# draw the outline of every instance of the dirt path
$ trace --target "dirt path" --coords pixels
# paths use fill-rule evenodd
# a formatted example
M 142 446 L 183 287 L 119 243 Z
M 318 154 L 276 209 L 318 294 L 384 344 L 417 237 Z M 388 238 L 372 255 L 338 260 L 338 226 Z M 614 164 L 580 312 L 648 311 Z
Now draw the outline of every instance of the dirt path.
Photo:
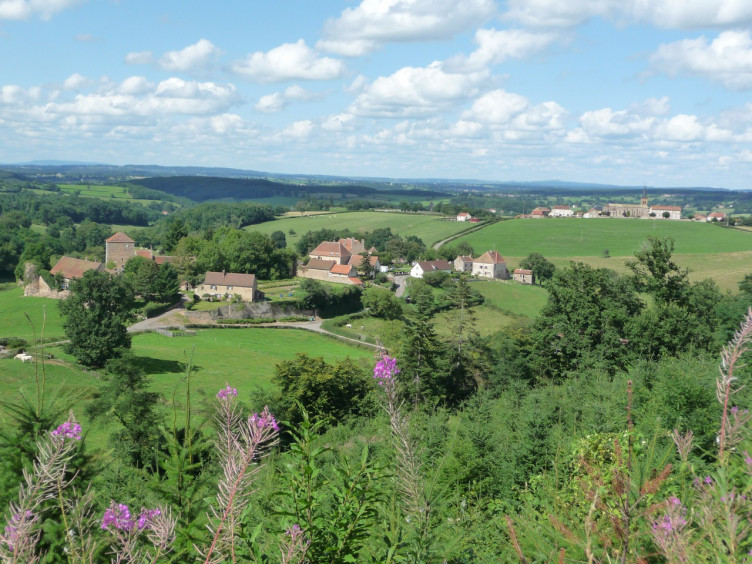
M 434 244 L 432 247 L 434 250 L 438 250 L 442 246 L 447 243 L 458 238 L 477 231 L 495 223 L 503 220 L 501 219 L 494 219 L 480 225 L 463 231 L 446 238 Z

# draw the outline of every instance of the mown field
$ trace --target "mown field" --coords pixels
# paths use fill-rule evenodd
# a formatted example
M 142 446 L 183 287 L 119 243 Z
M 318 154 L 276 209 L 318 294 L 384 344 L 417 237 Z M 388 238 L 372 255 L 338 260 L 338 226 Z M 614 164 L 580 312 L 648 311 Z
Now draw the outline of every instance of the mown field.
M 531 252 L 539 252 L 561 267 L 573 260 L 626 272 L 624 261 L 632 257 L 649 236 L 674 238 L 675 244 L 675 260 L 679 265 L 690 269 L 692 280 L 713 278 L 722 289 L 736 291 L 738 282 L 747 274 L 752 273 L 752 233 L 719 227 L 710 223 L 619 219 L 575 219 L 564 218 L 541 220 L 521 219 L 497 223 L 457 239 L 470 243 L 478 253 L 495 248 L 507 259 L 510 270 L 517 267 L 520 261 Z M 602 257 L 607 248 L 611 258 Z
M 443 219 L 438 216 L 421 214 L 376 212 L 344 212 L 321 215 L 285 218 L 246 227 L 247 230 L 259 231 L 266 234 L 279 230 L 285 233 L 289 247 L 297 241 L 299 237 L 309 231 L 317 231 L 325 228 L 338 230 L 347 229 L 357 232 L 365 232 L 387 227 L 391 228 L 392 232 L 404 237 L 416 234 L 428 247 L 433 243 L 474 226 L 475 225 Z M 294 231 L 296 235 L 289 235 L 290 230 Z
M 4 284 L 0 293 L 0 337 L 18 337 L 31 340 L 36 329 L 37 337 L 40 337 L 46 313 L 46 321 L 44 325 L 44 337 L 46 341 L 64 336 L 62 325 L 62 319 L 59 312 L 57 300 L 45 298 L 23 296 L 23 288 L 12 284 Z M 29 315 L 34 326 L 28 321 L 25 314 Z
M 197 407 L 204 399 L 211 400 L 218 389 L 228 383 L 237 388 L 244 397 L 258 389 L 270 389 L 273 385 L 270 381 L 277 363 L 293 358 L 297 352 L 324 357 L 329 363 L 348 357 L 361 360 L 370 367 L 374 353 L 368 349 L 353 347 L 337 340 L 306 331 L 291 329 L 242 328 L 198 330 L 195 337 L 170 338 L 154 333 L 136 335 L 132 342 L 137 364 L 151 377 L 151 389 L 160 393 L 171 403 L 174 394 L 179 407 L 184 406 L 184 387 L 185 363 L 192 355 L 194 370 L 191 382 Z M 46 350 L 56 357 L 45 365 L 48 398 L 61 388 L 81 393 L 85 397 L 74 405 L 75 414 L 85 423 L 84 409 L 86 401 L 102 386 L 98 372 L 88 372 L 71 365 L 72 359 L 59 348 L 50 348 Z M 11 359 L 0 359 L 0 395 L 7 400 L 19 399 L 20 389 L 33 396 L 35 392 L 34 377 L 35 365 Z M 91 433 L 92 447 L 103 447 L 110 431 L 105 427 L 99 426 Z M 0 411 L 0 422 L 7 418 Z
M 89 185 L 67 184 L 60 184 L 60 193 L 66 195 L 72 195 L 77 193 L 81 197 L 90 198 L 127 200 L 144 205 L 154 202 L 158 202 L 161 200 L 143 199 L 134 199 L 128 191 L 123 186 L 107 185 Z M 31 192 L 40 195 L 54 196 L 59 193 L 38 189 L 31 189 Z

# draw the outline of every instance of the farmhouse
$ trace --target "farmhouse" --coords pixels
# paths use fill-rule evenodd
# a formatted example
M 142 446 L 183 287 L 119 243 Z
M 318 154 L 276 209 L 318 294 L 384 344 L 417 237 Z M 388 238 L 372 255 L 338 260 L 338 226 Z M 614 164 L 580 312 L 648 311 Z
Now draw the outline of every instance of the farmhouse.
M 533 218 L 541 218 L 548 217 L 551 211 L 549 208 L 543 207 L 537 207 L 531 212 L 530 217 Z
M 485 253 L 473 261 L 472 266 L 472 274 L 476 276 L 498 279 L 508 279 L 509 275 L 505 260 L 496 250 L 492 250 Z
M 359 269 L 364 259 L 368 261 L 369 266 L 369 270 L 367 274 L 372 278 L 377 274 L 380 270 L 381 265 L 377 256 L 360 254 L 356 254 L 351 256 L 349 264 L 353 266 L 356 270 Z
M 470 214 L 466 212 L 459 212 L 456 217 L 456 221 L 463 222 L 468 221 L 472 218 L 471 214 Z
M 681 219 L 681 210 L 683 209 L 679 206 L 651 206 L 651 213 L 655 214 L 655 217 L 659 218 L 663 217 L 664 212 L 670 215 L 665 219 L 677 220 Z
M 338 242 L 343 245 L 348 252 L 352 255 L 365 253 L 364 241 L 353 238 L 340 238 Z
M 207 271 L 205 275 L 205 279 L 202 285 L 197 288 L 197 292 L 201 295 L 207 294 L 216 299 L 222 299 L 226 296 L 231 297 L 235 295 L 240 295 L 244 301 L 251 302 L 259 300 L 263 295 L 258 291 L 256 278 L 254 274 L 250 274 L 218 272 Z
M 332 261 L 338 264 L 348 264 L 350 257 L 352 253 L 348 250 L 342 242 L 325 241 L 320 244 L 313 250 L 309 254 L 309 258 L 314 259 Z
M 722 212 L 712 212 L 706 217 L 705 221 L 710 222 L 714 220 L 721 222 L 726 220 L 726 215 Z
M 410 276 L 414 278 L 423 278 L 424 273 L 437 272 L 452 272 L 452 265 L 448 262 L 444 260 L 437 260 L 433 261 L 416 262 L 413 266 L 410 272 Z
M 534 284 L 534 276 L 532 270 L 528 269 L 524 269 L 518 268 L 513 271 L 513 280 L 523 284 Z
M 555 205 L 551 211 L 548 217 L 573 217 L 573 210 L 567 205 Z
M 454 261 L 453 265 L 455 271 L 462 272 L 472 272 L 473 264 L 473 258 L 470 256 L 458 256 Z
M 100 271 L 104 269 L 103 263 L 63 256 L 57 262 L 49 272 L 54 275 L 61 275 L 63 279 L 63 289 L 68 289 L 70 281 L 81 278 L 86 271 L 91 270 L 96 270 Z M 40 279 L 40 285 L 44 283 L 43 279 Z

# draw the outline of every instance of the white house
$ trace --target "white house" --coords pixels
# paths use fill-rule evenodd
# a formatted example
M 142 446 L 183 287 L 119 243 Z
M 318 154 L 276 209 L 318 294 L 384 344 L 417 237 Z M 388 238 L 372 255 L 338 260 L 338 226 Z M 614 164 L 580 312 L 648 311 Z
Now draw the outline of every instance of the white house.
M 573 210 L 567 205 L 555 205 L 551 211 L 548 217 L 573 217 Z
M 659 205 L 657 206 L 651 206 L 651 213 L 655 213 L 657 218 L 662 218 L 664 213 L 667 212 L 669 213 L 669 217 L 665 219 L 677 220 L 681 219 L 681 206 L 665 206 Z
M 706 222 L 711 222 L 715 219 L 719 222 L 725 221 L 726 217 L 725 213 L 721 212 L 711 212 L 705 219 Z
M 431 261 L 416 262 L 413 266 L 410 272 L 410 276 L 414 278 L 423 278 L 424 273 L 437 272 L 452 272 L 452 266 L 449 262 L 442 260 L 437 260 Z
M 464 222 L 470 220 L 472 216 L 469 213 L 465 212 L 461 212 L 456 216 L 456 221 Z
M 472 274 L 476 276 L 498 279 L 508 279 L 509 275 L 505 260 L 496 250 L 492 250 L 485 253 L 473 261 L 472 266 Z

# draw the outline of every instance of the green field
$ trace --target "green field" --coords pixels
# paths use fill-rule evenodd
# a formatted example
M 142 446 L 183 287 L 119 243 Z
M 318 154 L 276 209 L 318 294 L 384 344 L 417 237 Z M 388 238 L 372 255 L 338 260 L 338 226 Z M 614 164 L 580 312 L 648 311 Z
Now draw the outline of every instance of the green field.
M 0 337 L 19 337 L 29 340 L 33 339 L 33 331 L 32 326 L 26 318 L 25 314 L 29 315 L 34 325 L 38 338 L 41 334 L 44 317 L 46 312 L 46 319 L 44 337 L 46 341 L 60 337 L 64 337 L 61 318 L 58 307 L 58 301 L 53 299 L 23 296 L 23 288 L 14 285 L 5 285 L 6 290 L 0 292 Z
M 239 390 L 244 399 L 256 389 L 269 389 L 276 364 L 284 360 L 292 359 L 298 352 L 324 357 L 329 363 L 348 357 L 362 359 L 368 367 L 373 361 L 373 351 L 350 346 L 337 340 L 306 331 L 291 329 L 244 328 L 199 330 L 196 336 L 170 338 L 154 333 L 136 335 L 133 339 L 133 351 L 138 363 L 151 378 L 151 389 L 164 395 L 170 404 L 174 393 L 181 408 L 183 396 L 184 362 L 193 354 L 194 371 L 192 386 L 197 407 L 203 398 L 211 400 L 216 392 L 228 382 Z M 79 391 L 90 397 L 101 385 L 98 374 L 84 371 L 70 365 L 70 357 L 57 348 L 47 350 L 57 357 L 46 365 L 48 397 L 62 385 L 67 390 Z M 16 399 L 21 388 L 28 394 L 34 394 L 34 365 L 11 359 L 0 359 L 0 394 L 7 399 Z M 90 436 L 92 444 L 95 448 L 104 446 L 110 429 L 97 427 Z M 85 399 L 73 406 L 76 414 L 86 428 L 84 413 Z M 0 412 L 0 423 L 4 419 Z
M 495 248 L 507 259 L 510 271 L 518 266 L 520 261 L 531 252 L 540 252 L 560 268 L 567 266 L 570 261 L 583 262 L 596 267 L 606 267 L 621 272 L 626 272 L 625 260 L 634 258 L 634 254 L 650 236 L 674 238 L 675 244 L 674 260 L 680 267 L 690 268 L 690 278 L 695 281 L 710 278 L 714 279 L 723 290 L 736 291 L 745 274 L 752 273 L 752 234 L 741 230 L 723 228 L 709 223 L 627 219 L 523 219 L 500 222 L 458 239 L 470 243 L 478 253 Z M 604 249 L 608 249 L 611 258 L 603 258 Z
M 485 298 L 484 306 L 488 306 L 518 316 L 533 318 L 537 316 L 545 304 L 548 298 L 548 293 L 542 287 L 521 284 L 511 281 L 484 280 L 480 281 L 472 281 L 470 285 L 471 289 L 476 290 L 482 294 Z
M 59 187 L 63 193 L 72 194 L 78 192 L 81 197 L 107 198 L 122 199 L 132 199 L 132 197 L 124 187 L 107 185 L 80 185 L 60 184 Z
M 533 252 L 538 252 L 547 257 L 600 256 L 606 248 L 612 256 L 632 255 L 649 236 L 672 237 L 675 241 L 675 252 L 679 254 L 722 253 L 744 251 L 752 251 L 752 235 L 732 229 L 726 229 L 709 223 L 655 220 L 619 219 L 581 219 L 564 218 L 560 219 L 521 219 L 499 222 L 456 240 L 469 242 L 478 253 L 495 248 L 504 256 L 524 257 Z
M 442 239 L 463 231 L 476 225 L 443 219 L 434 215 L 403 213 L 369 212 L 344 212 L 320 215 L 285 218 L 246 227 L 247 230 L 259 231 L 266 234 L 279 230 L 285 233 L 289 247 L 295 243 L 299 237 L 307 232 L 320 230 L 325 228 L 337 230 L 349 229 L 355 232 L 365 232 L 387 227 L 391 228 L 393 233 L 405 237 L 416 234 L 428 246 Z M 288 235 L 291 229 L 297 232 L 295 236 Z

